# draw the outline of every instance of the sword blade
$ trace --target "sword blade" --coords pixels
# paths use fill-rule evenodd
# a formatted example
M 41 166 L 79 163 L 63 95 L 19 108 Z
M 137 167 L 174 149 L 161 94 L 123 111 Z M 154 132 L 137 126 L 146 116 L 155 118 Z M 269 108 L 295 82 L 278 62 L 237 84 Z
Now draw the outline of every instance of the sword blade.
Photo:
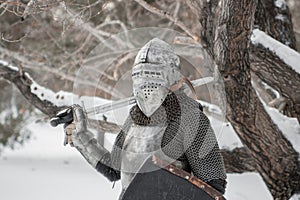
M 94 116 L 98 114 L 102 114 L 106 112 L 111 111 L 116 109 L 125 107 L 131 105 L 135 104 L 136 102 L 135 98 L 133 97 L 134 96 L 130 97 L 120 100 L 105 104 L 86 109 L 86 114 L 87 112 L 88 117 L 90 117 Z M 204 77 L 206 78 L 202 78 L 191 81 L 193 87 L 197 87 L 210 83 L 214 81 L 214 77 Z M 188 88 L 188 86 L 184 83 L 182 87 L 184 89 Z

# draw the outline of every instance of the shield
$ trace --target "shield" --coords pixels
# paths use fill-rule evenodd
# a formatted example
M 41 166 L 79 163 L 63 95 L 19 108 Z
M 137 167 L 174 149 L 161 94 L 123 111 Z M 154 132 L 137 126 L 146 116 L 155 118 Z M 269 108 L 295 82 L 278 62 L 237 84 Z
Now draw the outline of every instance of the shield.
M 191 183 L 197 181 L 197 178 L 185 172 L 181 173 L 182 171 L 174 166 L 168 165 L 163 168 L 159 165 L 162 163 L 154 163 L 152 159 L 148 159 L 142 167 L 140 171 L 145 173 L 138 173 L 128 187 L 124 194 L 122 195 L 121 200 L 212 200 L 216 199 L 221 200 L 225 200 L 221 193 L 220 193 L 205 183 L 200 180 L 201 184 L 199 185 Z M 176 170 L 180 170 L 181 172 L 179 173 L 186 177 L 178 176 Z M 206 184 L 203 187 L 202 184 Z

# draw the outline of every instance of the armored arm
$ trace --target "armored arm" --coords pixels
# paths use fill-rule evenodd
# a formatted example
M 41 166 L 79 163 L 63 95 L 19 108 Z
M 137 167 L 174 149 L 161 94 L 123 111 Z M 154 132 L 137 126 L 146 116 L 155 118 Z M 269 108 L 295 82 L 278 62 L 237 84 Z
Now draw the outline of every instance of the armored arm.
M 87 118 L 82 108 L 78 105 L 73 105 L 71 108 L 73 112 L 69 112 L 73 115 L 73 119 L 71 123 L 65 124 L 65 131 L 67 139 L 65 143 L 70 143 L 70 145 L 75 147 L 79 151 L 92 167 L 109 179 L 111 181 L 115 181 L 120 179 L 120 172 L 112 168 L 111 155 L 111 153 L 101 145 L 100 145 L 94 137 L 93 133 L 90 132 L 87 127 Z

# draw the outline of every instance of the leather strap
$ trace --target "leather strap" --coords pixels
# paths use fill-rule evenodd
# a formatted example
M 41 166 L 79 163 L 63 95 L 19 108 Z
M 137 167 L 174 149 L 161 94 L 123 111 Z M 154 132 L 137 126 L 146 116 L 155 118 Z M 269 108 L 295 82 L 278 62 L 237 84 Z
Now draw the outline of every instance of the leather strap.
M 224 196 L 218 191 L 208 184 L 195 176 L 185 171 L 178 168 L 173 165 L 166 162 L 154 156 L 152 158 L 153 163 L 161 168 L 165 169 L 166 170 L 175 175 L 185 179 L 197 187 L 205 192 L 214 199 L 217 200 L 226 200 Z
M 170 87 L 170 91 L 173 92 L 178 90 L 182 87 L 183 83 L 186 83 L 192 92 L 193 96 L 194 94 L 194 99 L 197 100 L 198 98 L 196 94 L 196 93 L 195 89 L 190 81 L 185 77 L 183 77 L 183 78 L 178 81 L 178 82 L 174 84 Z

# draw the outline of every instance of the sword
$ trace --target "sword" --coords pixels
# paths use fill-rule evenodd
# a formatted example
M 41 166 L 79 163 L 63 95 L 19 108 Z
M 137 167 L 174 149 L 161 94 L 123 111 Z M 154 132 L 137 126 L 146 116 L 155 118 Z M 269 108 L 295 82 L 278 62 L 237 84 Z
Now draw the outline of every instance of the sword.
M 87 116 L 90 117 L 110 111 L 120 108 L 135 104 L 136 104 L 136 101 L 134 97 L 133 96 L 128 98 L 116 101 L 102 105 L 101 105 L 86 109 Z M 202 85 L 207 84 L 214 81 L 214 77 L 204 77 L 206 78 L 202 78 L 191 81 L 193 87 L 198 87 Z M 185 82 L 182 87 L 184 89 L 188 88 L 187 84 Z
M 125 107 L 131 105 L 136 104 L 136 100 L 133 96 L 124 99 L 112 102 L 86 109 L 85 111 L 87 115 L 88 119 L 96 115 L 105 113 L 116 109 Z M 50 123 L 53 127 L 55 127 L 60 124 L 67 123 L 71 123 L 73 120 L 72 108 L 70 107 L 69 107 L 64 110 L 60 111 L 56 116 L 56 117 L 51 118 Z M 203 77 L 205 78 L 201 78 L 191 81 L 192 86 L 194 87 L 198 87 L 215 81 L 215 77 Z M 185 89 L 189 86 L 185 83 L 183 83 L 182 88 Z

